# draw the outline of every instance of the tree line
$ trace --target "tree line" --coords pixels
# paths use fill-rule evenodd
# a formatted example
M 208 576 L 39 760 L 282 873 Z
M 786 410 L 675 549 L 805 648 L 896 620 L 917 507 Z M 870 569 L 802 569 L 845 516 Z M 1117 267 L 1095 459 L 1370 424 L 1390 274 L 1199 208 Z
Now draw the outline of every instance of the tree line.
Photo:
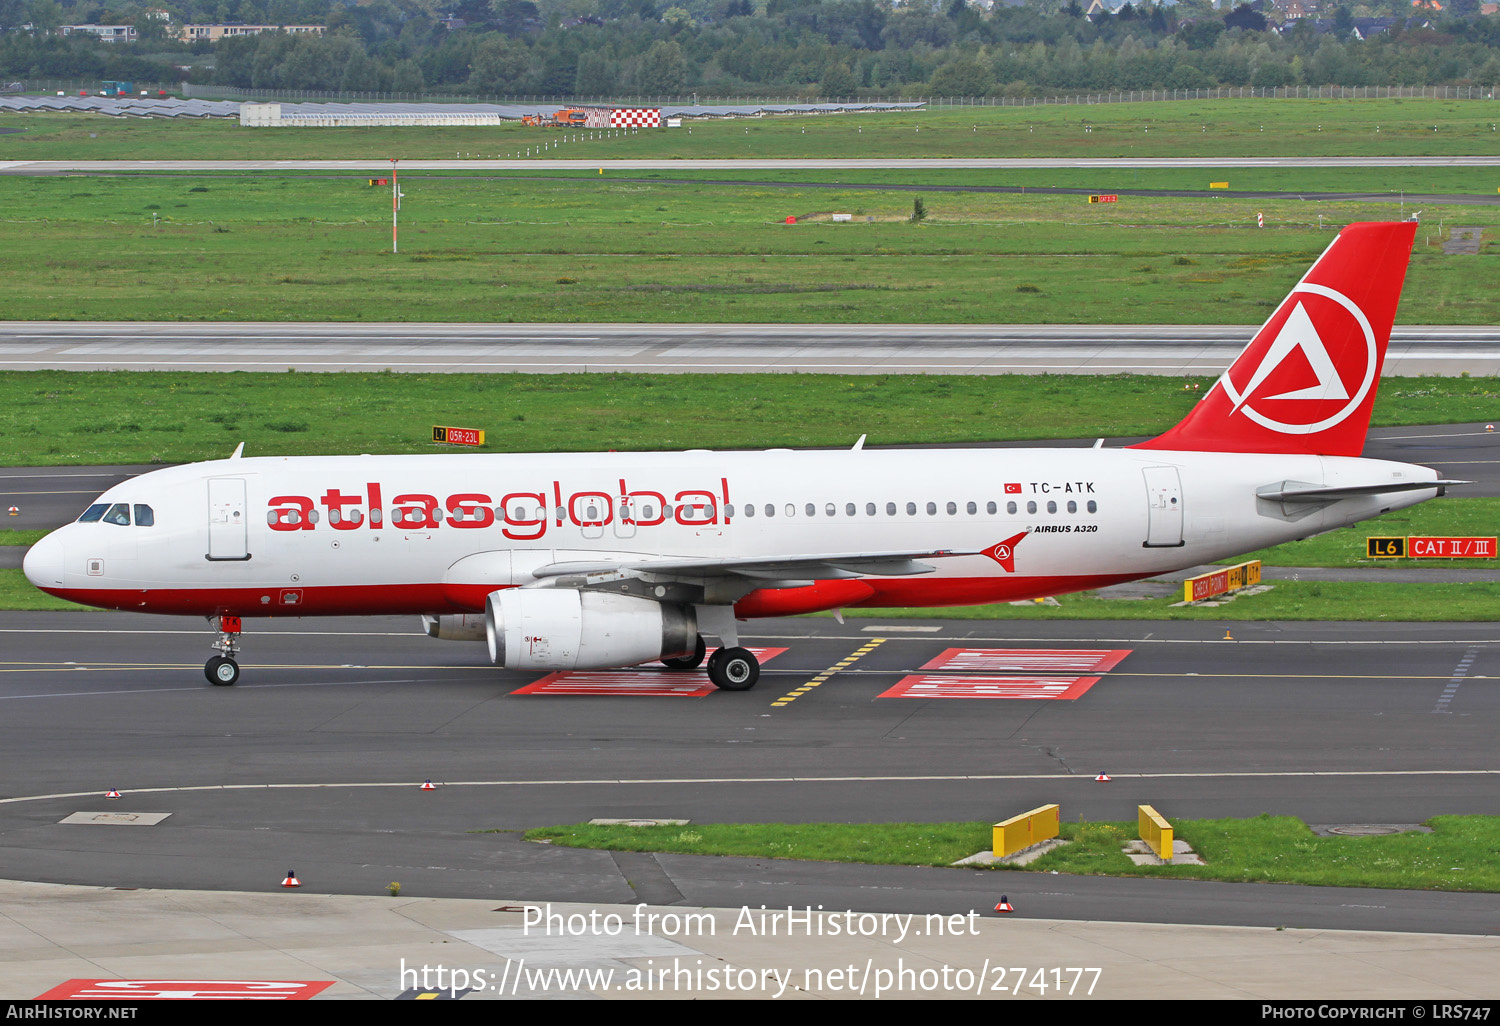
M 1044 0 L 986 12 L 961 0 L 891 4 L 880 0 L 463 0 L 441 9 L 437 0 L 380 0 L 348 6 L 321 0 L 205 0 L 167 8 L 178 21 L 243 20 L 252 23 L 323 23 L 324 36 L 271 33 L 189 45 L 176 42 L 158 28 L 136 44 L 112 44 L 49 32 L 45 27 L 85 16 L 104 24 L 114 17 L 145 25 L 144 4 L 119 0 L 108 8 L 53 0 L 0 0 L 0 79 L 121 78 L 279 90 L 578 97 L 621 95 L 830 97 L 1026 97 L 1068 92 L 1249 86 L 1500 85 L 1500 16 L 1478 14 L 1476 0 L 1453 0 L 1444 11 L 1414 14 L 1409 0 L 1382 0 L 1337 8 L 1325 23 L 1304 19 L 1285 32 L 1274 31 L 1255 3 L 1220 12 L 1201 0 L 1186 0 L 1172 6 L 1127 5 L 1114 14 L 1087 17 L 1076 1 Z

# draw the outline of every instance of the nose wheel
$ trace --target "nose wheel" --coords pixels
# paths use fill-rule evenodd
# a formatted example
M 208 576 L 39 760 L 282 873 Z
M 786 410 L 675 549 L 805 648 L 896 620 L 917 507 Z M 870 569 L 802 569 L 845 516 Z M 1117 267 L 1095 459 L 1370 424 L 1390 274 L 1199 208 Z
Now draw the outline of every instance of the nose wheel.
M 214 656 L 205 663 L 205 675 L 209 683 L 218 686 L 227 686 L 235 684 L 239 677 L 240 671 L 239 665 L 234 659 L 223 656 Z
M 205 677 L 210 684 L 217 686 L 229 686 L 236 683 L 240 675 L 240 668 L 234 657 L 238 654 L 238 641 L 241 631 L 241 622 L 239 616 L 217 616 L 218 635 L 212 646 L 221 654 L 210 658 L 204 665 Z

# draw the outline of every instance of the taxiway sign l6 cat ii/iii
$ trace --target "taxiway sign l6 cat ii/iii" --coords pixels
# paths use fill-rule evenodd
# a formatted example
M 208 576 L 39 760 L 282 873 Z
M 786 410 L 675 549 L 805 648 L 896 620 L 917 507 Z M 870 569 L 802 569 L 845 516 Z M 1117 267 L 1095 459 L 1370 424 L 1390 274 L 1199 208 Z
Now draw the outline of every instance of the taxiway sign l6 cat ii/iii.
M 1441 495 L 1447 482 L 1425 467 L 1360 458 L 1415 231 L 1413 223 L 1364 223 L 1345 227 L 1234 362 L 1182 421 L 1158 438 L 1128 448 L 789 451 L 233 458 L 154 471 L 109 489 L 75 521 L 40 540 L 24 558 L 26 578 L 51 595 L 103 608 L 211 617 L 220 630 L 205 674 L 215 684 L 234 683 L 241 617 L 419 613 L 433 638 L 486 642 L 497 667 L 544 671 L 625 666 L 659 660 L 676 669 L 700 665 L 711 637 L 719 642 L 706 669 L 719 689 L 748 690 L 760 674 L 755 656 L 738 644 L 737 620 L 843 608 L 972 604 L 1048 596 L 1145 578 L 1330 530 Z

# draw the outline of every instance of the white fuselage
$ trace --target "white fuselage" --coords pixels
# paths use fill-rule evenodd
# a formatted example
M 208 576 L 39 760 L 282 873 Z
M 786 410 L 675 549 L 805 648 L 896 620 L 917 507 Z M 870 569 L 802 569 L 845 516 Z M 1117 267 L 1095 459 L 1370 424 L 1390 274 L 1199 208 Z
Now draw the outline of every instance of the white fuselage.
M 740 558 L 939 549 L 978 553 L 1010 539 L 1008 562 L 985 553 L 931 559 L 932 573 L 822 581 L 771 581 L 730 597 L 741 618 L 849 606 L 954 605 L 1059 594 L 1181 569 L 1325 531 L 1433 497 L 1435 490 L 1391 491 L 1296 506 L 1257 497 L 1257 490 L 1292 482 L 1325 487 L 1437 480 L 1427 467 L 1345 457 L 1111 449 L 971 449 L 233 458 L 154 471 L 116 486 L 95 502 L 150 507 L 152 523 L 77 522 L 51 533 L 27 555 L 26 576 L 43 589 L 91 605 L 156 612 L 266 616 L 366 613 L 458 613 L 482 611 L 489 592 L 537 583 L 530 571 L 544 565 L 625 555 Z

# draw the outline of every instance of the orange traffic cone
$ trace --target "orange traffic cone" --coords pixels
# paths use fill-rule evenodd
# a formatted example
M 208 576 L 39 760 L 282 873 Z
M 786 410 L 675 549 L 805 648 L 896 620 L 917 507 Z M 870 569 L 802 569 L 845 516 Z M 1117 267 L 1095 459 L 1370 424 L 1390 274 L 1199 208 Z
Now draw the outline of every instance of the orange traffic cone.
M 1009 903 L 1006 895 L 1002 895 L 1000 902 L 995 907 L 994 911 L 1001 913 L 1009 913 L 1014 912 L 1013 906 Z
M 282 885 L 285 888 L 297 888 L 301 886 L 300 881 L 296 878 L 293 870 L 289 870 L 286 878 L 283 880 Z

